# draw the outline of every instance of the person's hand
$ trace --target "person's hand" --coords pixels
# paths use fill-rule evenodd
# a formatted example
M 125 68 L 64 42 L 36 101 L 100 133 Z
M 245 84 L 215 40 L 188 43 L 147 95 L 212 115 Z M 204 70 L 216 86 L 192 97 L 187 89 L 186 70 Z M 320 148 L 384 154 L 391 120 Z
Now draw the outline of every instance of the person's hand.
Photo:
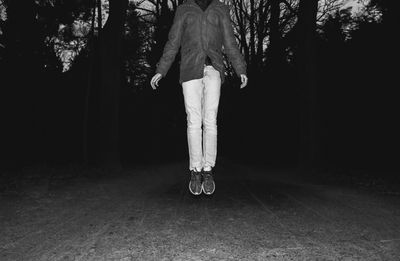
M 162 77 L 162 74 L 158 73 L 156 73 L 152 78 L 150 83 L 152 88 L 153 88 L 155 91 L 158 86 L 159 82 L 159 81 Z
M 246 75 L 245 74 L 241 74 L 240 76 L 241 80 L 242 83 L 240 87 L 241 89 L 243 88 L 247 85 L 248 79 Z

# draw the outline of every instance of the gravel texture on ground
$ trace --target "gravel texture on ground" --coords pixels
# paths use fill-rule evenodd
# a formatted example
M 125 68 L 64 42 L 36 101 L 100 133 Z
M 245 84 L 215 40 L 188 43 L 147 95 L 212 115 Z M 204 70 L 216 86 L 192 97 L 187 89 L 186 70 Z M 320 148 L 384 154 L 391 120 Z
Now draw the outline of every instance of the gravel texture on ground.
M 88 175 L 73 174 L 53 175 L 51 179 L 38 179 L 34 182 L 5 190 L 0 195 L 0 260 L 186 260 L 400 260 L 400 197 L 395 194 L 381 194 L 354 187 L 325 182 L 313 182 L 302 178 L 293 171 L 271 171 L 222 161 L 216 169 L 216 192 L 211 196 L 192 196 L 188 190 L 189 175 L 185 163 L 180 163 L 119 171 L 105 171 Z

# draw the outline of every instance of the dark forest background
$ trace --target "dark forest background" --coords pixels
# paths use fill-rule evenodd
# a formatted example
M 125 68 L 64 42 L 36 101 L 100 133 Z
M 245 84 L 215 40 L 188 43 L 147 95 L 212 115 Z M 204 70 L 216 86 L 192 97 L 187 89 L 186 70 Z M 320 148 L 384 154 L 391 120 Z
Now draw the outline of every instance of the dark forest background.
M 179 55 L 158 89 L 154 92 L 149 85 L 156 63 L 161 56 L 177 5 L 181 0 L 102 1 L 98 0 L 28 0 L 22 1 L 0 0 L 0 26 L 1 146 L 0 169 L 14 170 L 33 165 L 58 165 L 78 164 L 111 167 L 129 166 L 187 160 L 186 119 L 181 88 L 178 82 Z M 398 170 L 398 141 L 397 75 L 399 58 L 398 21 L 399 0 L 348 1 L 333 0 L 231 0 L 230 4 L 233 24 L 239 45 L 248 65 L 249 85 L 240 91 L 240 83 L 227 59 L 228 76 L 223 86 L 218 118 L 219 132 L 218 156 L 238 161 L 274 167 L 292 167 L 306 170 L 325 169 L 367 169 L 387 171 Z M 359 3 L 357 13 L 349 2 Z

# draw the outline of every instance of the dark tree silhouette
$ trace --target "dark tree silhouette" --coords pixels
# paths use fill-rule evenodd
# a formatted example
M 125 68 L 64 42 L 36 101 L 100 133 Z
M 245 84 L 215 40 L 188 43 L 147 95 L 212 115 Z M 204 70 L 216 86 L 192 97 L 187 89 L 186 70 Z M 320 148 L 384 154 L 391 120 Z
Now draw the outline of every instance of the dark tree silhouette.
M 299 140 L 299 167 L 304 170 L 308 170 L 316 167 L 318 151 L 318 135 L 316 127 L 317 117 L 317 83 L 316 50 L 316 22 L 318 7 L 318 0 L 300 0 L 299 7 L 298 21 L 296 27 L 297 42 L 296 57 L 296 64 L 299 80 L 299 109 L 300 113 Z
M 1 86 L 4 91 L 1 104 L 5 106 L 1 113 L 4 114 L 3 118 L 3 129 L 6 133 L 2 135 L 3 145 L 7 151 L 5 155 L 7 164 L 18 166 L 25 160 L 32 162 L 39 161 L 43 159 L 41 152 L 36 150 L 42 140 L 44 132 L 41 122 L 43 121 L 40 104 L 47 103 L 43 96 L 44 87 L 34 85 L 41 77 L 42 69 L 40 56 L 43 45 L 43 40 L 35 18 L 36 14 L 36 6 L 35 1 L 25 1 L 21 4 L 14 1 L 6 1 L 8 19 L 4 25 L 4 41 L 5 45 L 4 56 L 4 62 L 6 66 L 6 70 L 2 72 L 1 81 L 6 87 Z M 29 83 L 25 80 L 29 79 Z
M 271 12 L 269 25 L 270 31 L 269 37 L 270 45 L 269 43 L 268 53 L 267 57 L 269 66 L 275 73 L 279 71 L 279 69 L 284 61 L 285 60 L 285 56 L 282 44 L 282 38 L 280 22 L 280 18 L 281 10 L 280 6 L 281 0 L 271 0 Z
M 97 45 L 96 76 L 95 84 L 93 90 L 93 107 L 89 113 L 89 118 L 95 122 L 91 125 L 90 136 L 94 139 L 89 143 L 93 146 L 91 150 L 93 163 L 107 167 L 120 167 L 119 148 L 119 108 L 120 92 L 121 86 L 124 81 L 123 73 L 122 45 L 125 28 L 126 14 L 129 0 L 123 1 L 111 0 L 109 7 L 109 16 L 107 21 L 102 29 L 99 33 L 99 39 Z
M 153 75 L 155 63 L 160 58 L 176 8 L 182 0 L 155 0 L 133 3 L 111 1 L 109 19 L 100 33 L 94 27 L 91 34 L 75 34 L 74 25 L 99 24 L 100 0 L 39 0 L 19 1 L 3 0 L 0 7 L 8 14 L 0 23 L 0 56 L 3 116 L 2 150 L 6 151 L 2 166 L 10 165 L 21 166 L 25 163 L 68 162 L 74 159 L 88 161 L 111 166 L 118 166 L 120 153 L 132 164 L 139 159 L 166 159 L 185 155 L 185 117 L 178 77 L 179 54 L 157 92 L 151 91 L 148 78 Z M 248 64 L 249 88 L 239 90 L 230 64 L 226 63 L 228 76 L 221 100 L 220 118 L 221 152 L 230 157 L 254 159 L 273 164 L 281 159 L 285 162 L 298 160 L 303 170 L 318 166 L 322 156 L 328 162 L 360 166 L 367 158 L 377 166 L 394 158 L 386 149 L 387 144 L 391 144 L 396 130 L 392 119 L 396 117 L 394 87 L 397 67 L 390 65 L 389 61 L 398 61 L 399 42 L 396 36 L 399 1 L 372 0 L 366 7 L 365 13 L 355 16 L 347 9 L 343 11 L 341 1 L 269 0 L 253 1 L 236 0 L 229 2 L 235 35 Z M 65 59 L 61 61 L 61 50 L 73 50 L 76 55 L 68 71 L 62 72 Z M 72 49 L 74 40 L 85 44 L 87 39 L 89 43 L 82 49 Z M 298 135 L 294 125 L 299 118 Z

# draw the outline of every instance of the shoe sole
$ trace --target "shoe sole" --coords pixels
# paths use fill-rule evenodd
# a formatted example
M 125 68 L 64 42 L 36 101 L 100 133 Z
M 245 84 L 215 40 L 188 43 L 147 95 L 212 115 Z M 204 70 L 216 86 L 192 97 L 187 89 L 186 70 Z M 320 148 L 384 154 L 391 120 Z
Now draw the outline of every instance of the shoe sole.
M 193 191 L 192 192 L 191 185 L 191 180 L 189 183 L 189 190 L 193 195 L 197 195 L 196 196 L 201 194 L 202 193 L 202 189 L 201 187 L 200 192 L 196 193 Z
M 215 190 L 215 183 L 213 180 L 213 190 L 210 192 L 206 192 L 204 189 L 204 183 L 202 183 L 201 187 L 204 194 L 209 195 L 213 194 Z

